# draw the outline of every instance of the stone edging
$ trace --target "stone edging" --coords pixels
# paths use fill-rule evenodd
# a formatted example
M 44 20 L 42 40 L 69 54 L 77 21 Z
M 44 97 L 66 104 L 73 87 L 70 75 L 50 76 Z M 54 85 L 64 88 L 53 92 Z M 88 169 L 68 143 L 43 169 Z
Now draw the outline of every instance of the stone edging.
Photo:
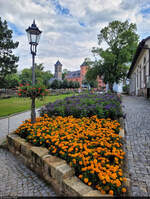
M 74 169 L 69 166 L 66 162 L 66 161 L 54 156 L 48 154 L 49 150 L 43 147 L 36 147 L 27 142 L 22 138 L 17 135 L 12 133 L 7 136 L 7 143 L 9 151 L 19 156 L 28 167 L 37 173 L 40 177 L 44 178 L 47 182 L 51 184 L 58 194 L 65 196 L 83 196 L 112 197 L 109 195 L 104 195 L 102 194 L 98 191 L 93 189 L 84 183 L 74 175 Z
M 128 159 L 126 155 L 125 154 L 124 167 L 124 174 L 127 180 L 125 184 L 127 188 L 127 193 L 130 197 L 131 193 L 131 189 L 130 191 L 131 184 L 130 175 L 129 177 L 128 168 Z M 123 138 L 125 142 L 125 135 L 127 132 L 127 127 L 125 121 L 126 120 L 122 117 L 120 117 L 119 120 L 121 127 L 121 129 L 119 135 L 121 135 Z M 123 149 L 125 152 L 126 150 L 125 143 L 124 142 Z
M 94 190 L 89 186 L 85 184 L 79 179 L 73 174 L 75 174 L 74 169 L 69 166 L 66 162 L 66 161 L 59 158 L 55 156 L 50 155 L 48 149 L 47 149 L 43 147 L 37 147 L 29 143 L 24 139 L 20 137 L 16 134 L 12 133 L 12 134 L 7 135 L 7 146 L 9 150 L 13 153 L 17 155 L 19 155 L 25 164 L 26 165 L 35 172 L 52 186 L 57 193 L 63 196 L 77 196 L 84 197 L 82 196 L 104 197 L 112 197 L 111 195 L 105 194 L 101 194 L 98 190 Z M 120 136 L 124 137 L 124 129 L 122 128 L 120 132 Z M 127 186 L 128 184 L 128 180 L 126 184 Z

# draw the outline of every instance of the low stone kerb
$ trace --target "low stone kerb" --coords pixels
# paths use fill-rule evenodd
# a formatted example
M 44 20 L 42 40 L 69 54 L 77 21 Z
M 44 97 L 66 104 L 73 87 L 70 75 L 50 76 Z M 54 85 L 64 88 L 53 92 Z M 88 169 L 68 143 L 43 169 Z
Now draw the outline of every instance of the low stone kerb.
M 66 162 L 66 161 L 59 158 L 55 156 L 50 155 L 48 149 L 41 147 L 36 147 L 25 141 L 26 140 L 21 138 L 17 135 L 15 134 L 11 134 L 7 136 L 8 149 L 12 152 L 16 154 L 18 152 L 21 158 L 25 159 L 25 164 L 28 166 L 47 181 L 49 183 L 53 186 L 56 191 L 56 188 L 61 195 L 70 196 L 87 196 L 110 197 L 110 195 L 102 195 L 99 191 L 95 190 L 94 190 L 89 186 L 83 183 L 80 179 L 75 176 L 74 177 L 75 172 L 74 169 L 69 166 Z

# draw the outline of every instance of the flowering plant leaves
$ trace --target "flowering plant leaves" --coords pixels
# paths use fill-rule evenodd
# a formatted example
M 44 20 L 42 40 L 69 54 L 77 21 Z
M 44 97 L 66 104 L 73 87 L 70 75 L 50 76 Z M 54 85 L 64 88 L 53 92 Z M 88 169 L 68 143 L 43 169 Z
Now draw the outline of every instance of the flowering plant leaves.
M 20 86 L 17 92 L 18 96 L 21 97 L 30 97 L 31 99 L 34 98 L 41 98 L 46 95 L 47 95 L 48 92 L 47 89 L 46 90 L 44 86 L 41 86 L 38 84 L 33 85 L 35 86 L 27 84 L 25 85 L 20 84 Z

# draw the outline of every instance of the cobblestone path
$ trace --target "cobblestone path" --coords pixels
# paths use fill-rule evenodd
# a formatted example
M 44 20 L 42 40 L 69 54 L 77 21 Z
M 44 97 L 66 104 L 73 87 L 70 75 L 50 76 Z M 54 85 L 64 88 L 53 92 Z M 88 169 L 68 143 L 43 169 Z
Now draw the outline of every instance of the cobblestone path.
M 29 169 L 16 157 L 11 153 L 5 149 L 0 148 L 0 199 L 2 195 L 3 196 L 56 196 L 56 194 L 53 190 L 50 185 L 48 185 L 33 172 Z M 9 118 L 9 131 L 10 133 L 14 131 L 24 120 L 30 118 L 30 111 L 26 111 L 28 112 L 21 113 L 13 116 Z M 8 118 L 3 118 L 5 119 L 0 119 L 0 141 L 4 138 L 5 138 L 8 133 Z
M 125 123 L 127 133 L 126 134 L 126 153 L 128 160 L 128 166 L 131 182 L 131 196 L 150 196 L 150 101 L 142 97 L 124 96 L 123 97 L 123 104 L 124 108 L 123 109 L 126 114 L 126 118 Z
M 24 165 L 21 161 L 8 151 L 5 149 L 0 148 L 0 199 L 2 195 L 3 196 L 56 196 L 56 194 L 49 185 L 48 185 L 34 173 Z

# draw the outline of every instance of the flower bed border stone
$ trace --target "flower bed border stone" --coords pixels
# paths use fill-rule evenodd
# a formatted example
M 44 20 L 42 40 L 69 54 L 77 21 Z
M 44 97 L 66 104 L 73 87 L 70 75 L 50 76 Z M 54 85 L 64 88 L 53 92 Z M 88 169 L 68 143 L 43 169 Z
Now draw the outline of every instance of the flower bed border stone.
M 85 184 L 78 178 L 75 175 L 74 169 L 69 166 L 66 162 L 66 161 L 52 155 L 50 155 L 48 149 L 47 149 L 43 147 L 37 147 L 27 142 L 27 141 L 16 134 L 14 133 L 10 133 L 12 134 L 7 135 L 7 146 L 9 150 L 10 151 L 14 154 L 19 156 L 23 161 L 26 166 L 27 166 L 36 173 L 54 188 L 54 189 L 59 195 L 66 196 L 77 196 L 84 197 L 82 196 L 104 197 L 113 197 L 110 195 L 106 194 L 102 194 L 97 190 L 95 190 L 91 187 Z M 122 127 L 119 134 L 124 138 L 125 134 L 124 127 L 124 123 L 123 118 L 120 118 L 119 122 L 121 123 L 121 127 Z M 130 185 L 130 181 L 128 177 L 127 180 L 126 186 L 129 187 Z
M 48 149 L 47 149 L 43 147 L 36 147 L 27 142 L 26 141 L 26 140 L 13 133 L 7 135 L 7 144 L 9 151 L 10 151 L 14 154 L 19 156 L 28 167 L 35 172 L 41 177 L 45 179 L 55 190 L 59 194 L 65 196 L 97 196 L 102 197 L 106 196 L 108 197 L 111 195 L 104 195 L 102 194 L 98 191 L 93 189 L 87 185 L 86 185 L 79 179 L 74 175 L 74 169 L 69 166 L 66 162 L 66 161 L 59 158 L 55 156 L 48 154 Z

